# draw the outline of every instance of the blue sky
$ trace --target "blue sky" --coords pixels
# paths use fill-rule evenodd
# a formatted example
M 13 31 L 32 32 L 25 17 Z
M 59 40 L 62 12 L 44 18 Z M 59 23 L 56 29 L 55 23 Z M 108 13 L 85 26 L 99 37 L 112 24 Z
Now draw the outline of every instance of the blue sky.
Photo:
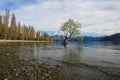
M 81 30 L 82 34 L 85 33 L 85 34 L 88 33 L 92 35 L 98 34 L 99 35 L 108 35 L 120 32 L 120 0 L 0 0 L 0 12 L 4 13 L 2 12 L 7 8 L 11 10 L 11 14 L 13 11 L 16 15 L 17 19 L 17 21 L 21 21 L 22 24 L 29 24 L 34 26 L 36 30 L 43 30 L 54 31 L 58 31 L 62 23 L 66 21 L 70 18 L 74 19 L 74 20 L 78 21 L 82 24 L 82 28 Z

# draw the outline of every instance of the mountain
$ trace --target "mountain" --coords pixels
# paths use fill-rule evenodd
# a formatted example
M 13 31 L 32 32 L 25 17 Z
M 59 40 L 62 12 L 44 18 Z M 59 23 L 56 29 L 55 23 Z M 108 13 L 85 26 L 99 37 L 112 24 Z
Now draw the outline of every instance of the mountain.
M 102 39 L 104 37 L 95 37 L 87 36 L 83 36 L 83 41 L 98 41 Z M 80 41 L 75 37 L 74 37 L 69 40 L 70 41 Z
M 104 37 L 102 35 L 95 33 L 81 33 L 81 34 L 83 37 L 83 41 L 99 41 Z M 45 32 L 49 34 L 53 39 L 55 41 L 60 41 L 64 40 L 63 32 L 61 31 L 51 31 L 43 30 L 45 31 L 41 31 L 41 34 Z M 72 37 L 72 38 L 67 41 L 79 41 L 76 37 Z M 97 36 L 97 37 L 96 38 L 96 36 Z
M 63 35 L 63 32 L 61 31 L 57 31 L 47 30 L 43 30 L 39 32 L 41 32 L 41 34 L 46 33 L 50 35 L 50 36 L 59 35 L 59 36 Z
M 83 39 L 83 41 L 98 41 L 102 39 L 104 37 L 94 37 L 88 36 L 84 36 Z
M 62 31 L 58 30 L 38 30 L 42 33 L 40 34 L 45 33 L 47 33 L 52 36 L 57 35 L 64 35 L 64 33 Z M 95 37 L 98 36 L 96 37 L 105 36 L 105 35 L 100 34 L 93 32 L 81 32 L 80 36 L 81 35 L 87 37 Z
M 104 37 L 95 37 L 87 36 L 83 36 L 83 41 L 98 41 L 102 39 Z M 60 35 L 53 35 L 55 36 L 50 36 L 52 37 L 54 41 L 60 41 L 64 40 L 64 36 Z M 80 41 L 75 37 L 73 37 L 68 40 L 69 41 Z
M 100 36 L 98 37 L 102 36 L 106 36 L 104 35 L 93 32 L 81 32 L 81 35 L 87 37 L 87 36 L 89 37 L 93 37 Z
M 108 36 L 103 37 L 100 41 L 115 41 L 120 42 L 120 33 L 118 33 Z
M 51 36 L 54 41 L 60 41 L 64 40 L 64 36 L 60 35 L 54 35 L 52 36 Z

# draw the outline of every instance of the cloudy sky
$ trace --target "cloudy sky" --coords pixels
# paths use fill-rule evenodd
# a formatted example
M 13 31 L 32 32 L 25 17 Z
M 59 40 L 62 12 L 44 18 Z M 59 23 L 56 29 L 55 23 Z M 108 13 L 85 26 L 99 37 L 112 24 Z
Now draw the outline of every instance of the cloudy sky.
M 119 33 L 120 31 L 120 0 L 0 0 L 0 12 L 3 12 L 6 7 L 16 14 L 17 20 L 17 21 L 21 21 L 22 24 L 29 24 L 34 26 L 36 30 L 46 30 L 50 31 L 54 30 L 59 30 L 59 28 L 63 22 L 67 21 L 70 18 L 80 22 L 82 24 L 82 28 L 81 31 L 83 34 L 92 35 L 109 35 L 115 33 Z

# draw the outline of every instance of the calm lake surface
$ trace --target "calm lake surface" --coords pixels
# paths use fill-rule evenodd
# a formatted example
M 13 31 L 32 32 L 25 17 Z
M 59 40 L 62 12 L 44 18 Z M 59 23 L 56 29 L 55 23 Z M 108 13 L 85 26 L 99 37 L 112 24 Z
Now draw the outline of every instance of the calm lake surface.
M 18 49 L 16 53 L 21 59 L 33 59 L 37 61 L 38 62 L 47 62 L 53 65 L 59 64 L 62 65 L 62 80 L 120 80 L 120 43 L 114 42 L 95 42 L 89 41 L 87 42 L 71 42 L 66 46 L 64 46 L 58 42 L 49 43 L 43 42 L 45 43 L 8 43 L 12 46 L 11 47 L 15 45 L 19 48 L 16 49 Z

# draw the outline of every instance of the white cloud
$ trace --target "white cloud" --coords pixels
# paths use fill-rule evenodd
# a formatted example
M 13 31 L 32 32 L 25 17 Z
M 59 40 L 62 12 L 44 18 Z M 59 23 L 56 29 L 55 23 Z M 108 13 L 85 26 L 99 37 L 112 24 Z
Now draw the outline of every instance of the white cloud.
M 45 29 L 52 30 L 58 30 L 61 24 L 70 18 L 74 19 L 82 23 L 82 30 L 80 31 L 87 32 L 93 32 L 103 34 L 111 34 L 116 32 L 120 32 L 120 26 L 119 28 L 120 22 L 120 15 L 119 17 L 120 11 L 120 1 L 118 0 L 108 0 L 104 1 L 90 0 L 54 0 L 46 0 L 42 2 L 39 2 L 41 0 L 38 0 L 38 2 L 38 3 L 25 6 L 21 6 L 21 8 L 13 11 L 16 15 L 19 21 L 20 21 L 23 23 L 34 25 L 37 30 L 47 30 Z
M 109 22 L 105 23 L 95 26 L 90 27 L 82 28 L 83 33 L 84 32 L 88 31 L 86 32 L 92 32 L 90 33 L 95 32 L 98 34 L 105 35 L 109 35 L 115 33 L 119 33 L 120 31 L 120 25 L 119 27 L 120 23 L 120 19 L 119 21 L 113 22 Z

